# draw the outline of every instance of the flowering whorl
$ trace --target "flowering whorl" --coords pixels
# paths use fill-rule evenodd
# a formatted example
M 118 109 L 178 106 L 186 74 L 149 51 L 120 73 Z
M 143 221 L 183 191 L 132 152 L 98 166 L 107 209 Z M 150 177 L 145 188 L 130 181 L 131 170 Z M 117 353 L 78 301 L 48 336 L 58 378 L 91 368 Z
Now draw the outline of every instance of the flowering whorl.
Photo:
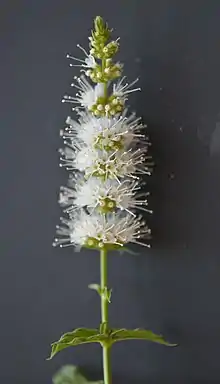
M 130 242 L 150 246 L 141 240 L 150 238 L 150 230 L 140 214 L 136 215 L 135 210 L 151 212 L 147 207 L 147 193 L 141 192 L 143 184 L 139 177 L 144 174 L 151 175 L 152 167 L 151 158 L 147 155 L 149 143 L 144 134 L 144 126 L 134 113 L 130 115 L 125 107 L 128 94 L 140 89 L 131 87 L 138 81 L 136 80 L 130 84 L 125 82 L 126 77 L 121 77 L 123 67 L 121 63 L 114 63 L 112 59 L 118 50 L 119 44 L 118 40 L 109 42 L 110 30 L 100 17 L 97 17 L 90 41 L 90 50 L 89 54 L 79 46 L 86 56 L 84 60 L 67 55 L 68 58 L 78 61 L 83 74 L 71 85 L 78 89 L 75 97 L 69 96 L 64 96 L 63 101 L 77 105 L 72 109 L 78 114 L 78 120 L 74 121 L 69 116 L 66 121 L 67 126 L 60 132 L 64 140 L 65 148 L 61 150 L 61 166 L 65 166 L 70 173 L 68 187 L 61 187 L 59 202 L 69 218 L 61 218 L 61 226 L 57 227 L 58 238 L 55 239 L 54 244 L 62 246 L 75 245 L 78 249 L 85 247 L 99 249 L 113 249 L 121 247 Z M 90 82 L 96 83 L 93 87 Z

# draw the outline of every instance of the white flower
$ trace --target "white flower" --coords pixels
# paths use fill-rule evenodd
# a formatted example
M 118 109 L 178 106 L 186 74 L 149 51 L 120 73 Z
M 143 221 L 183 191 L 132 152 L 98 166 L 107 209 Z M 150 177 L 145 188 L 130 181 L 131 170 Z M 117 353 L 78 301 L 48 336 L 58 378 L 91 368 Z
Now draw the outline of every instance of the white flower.
M 94 118 L 81 125 L 81 128 L 78 132 L 78 138 L 83 141 L 86 145 L 91 146 L 96 146 L 100 149 L 114 150 L 121 147 L 128 147 L 134 138 L 134 134 L 126 123 L 126 118 L 112 118 L 102 117 L 98 119 Z
M 128 100 L 127 99 L 127 95 L 133 92 L 141 90 L 141 88 L 130 88 L 140 80 L 138 78 L 131 83 L 125 83 L 124 85 L 124 80 L 127 78 L 124 76 L 115 84 L 113 86 L 113 95 L 117 97 L 118 97 L 124 101 Z
M 63 102 L 67 102 L 80 105 L 76 108 L 73 108 L 73 110 L 77 110 L 82 107 L 87 109 L 91 108 L 93 104 L 95 104 L 98 97 L 103 97 L 104 95 L 104 85 L 103 83 L 99 83 L 94 87 L 90 84 L 86 78 L 83 75 L 79 77 L 75 77 L 75 81 L 76 80 L 78 84 L 71 83 L 73 84 L 70 84 L 79 90 L 78 94 L 77 92 L 75 97 L 65 95 L 62 101 Z
M 77 153 L 76 151 L 75 158 L 73 164 L 73 168 L 81 172 L 83 172 L 87 175 L 92 175 L 93 171 L 95 171 L 96 167 L 97 167 L 96 163 L 99 164 L 99 152 L 90 147 L 84 146 Z
M 72 56 L 68 54 L 65 56 L 69 59 L 75 60 L 76 61 L 80 63 L 81 64 L 72 64 L 71 62 L 70 66 L 79 67 L 90 69 L 91 69 L 95 68 L 97 64 L 94 57 L 90 54 L 87 53 L 85 49 L 78 44 L 77 43 L 77 47 L 81 49 L 85 55 L 87 57 L 83 60 L 82 60 L 78 58 Z M 84 71 L 86 70 L 82 70 L 80 71 Z
M 144 140 L 145 136 L 141 132 L 146 126 L 140 123 L 140 119 L 133 114 L 127 118 L 125 114 L 117 118 L 111 118 L 103 117 L 97 118 L 88 113 L 82 113 L 79 120 L 80 124 L 68 117 L 66 123 L 71 127 L 67 127 L 62 133 L 64 137 L 73 140 L 78 140 L 86 145 L 110 151 L 111 150 L 126 148 L 130 145 L 134 146 L 138 143 L 141 144 L 140 138 L 142 141 L 142 145 L 148 143 Z
M 89 147 L 87 150 L 79 151 L 77 155 L 75 161 L 75 167 L 80 171 L 84 171 L 86 176 L 94 176 L 99 177 L 105 180 L 110 179 L 116 179 L 120 184 L 120 179 L 125 177 L 138 178 L 133 174 L 150 174 L 150 169 L 145 163 L 145 159 L 144 155 L 145 151 L 145 148 L 139 149 L 133 152 L 130 150 L 124 152 L 118 151 L 112 153 L 97 151 L 91 151 Z
M 84 246 L 92 248 L 101 248 L 111 246 L 117 246 L 121 247 L 128 242 L 149 246 L 141 241 L 143 239 L 150 239 L 150 231 L 142 217 L 135 217 L 129 214 L 122 216 L 113 214 L 109 216 L 98 214 L 88 214 L 83 210 L 74 212 L 71 216 L 69 220 L 61 218 L 62 226 L 57 226 L 57 233 L 60 237 L 55 240 L 54 245 L 66 246 L 70 245 L 74 245 L 80 248 Z
M 60 202 L 61 206 L 68 207 L 65 212 L 70 212 L 74 210 L 86 207 L 92 209 L 91 213 L 96 209 L 104 213 L 108 213 L 113 212 L 117 209 L 127 212 L 135 216 L 134 209 L 140 209 L 147 212 L 152 213 L 152 211 L 146 208 L 148 204 L 148 202 L 146 198 L 149 194 L 145 192 L 137 194 L 137 191 L 140 191 L 141 185 L 137 181 L 125 180 L 119 184 L 119 183 L 114 180 L 109 180 L 103 181 L 97 178 L 90 177 L 86 182 L 83 177 L 77 177 L 71 177 L 68 184 L 68 187 L 61 187 L 59 203 Z
M 139 148 L 133 152 L 132 149 L 125 151 L 116 151 L 111 153 L 104 151 L 95 150 L 90 147 L 83 146 L 78 150 L 76 144 L 74 149 L 73 143 L 63 150 L 60 150 L 61 155 L 61 162 L 60 166 L 64 166 L 69 170 L 76 170 L 85 173 L 86 178 L 94 176 L 102 179 L 103 180 L 111 179 L 116 180 L 120 183 L 120 179 L 129 178 L 137 179 L 139 178 L 133 174 L 144 174 L 151 175 L 152 168 L 152 164 L 150 161 L 150 156 L 146 156 L 147 148 Z

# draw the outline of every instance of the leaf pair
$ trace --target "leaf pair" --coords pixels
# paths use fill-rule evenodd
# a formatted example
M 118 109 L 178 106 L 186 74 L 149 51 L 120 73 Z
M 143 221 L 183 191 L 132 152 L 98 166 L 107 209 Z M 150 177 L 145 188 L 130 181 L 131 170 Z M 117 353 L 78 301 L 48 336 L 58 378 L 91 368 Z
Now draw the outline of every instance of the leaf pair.
M 122 329 L 113 329 L 109 330 L 101 324 L 100 329 L 92 329 L 82 328 L 76 329 L 71 332 L 64 334 L 58 341 L 53 343 L 51 353 L 49 359 L 52 359 L 57 353 L 66 348 L 86 343 L 92 343 L 94 342 L 99 343 L 102 345 L 111 345 L 119 341 L 136 339 L 150 341 L 156 343 L 162 344 L 168 346 L 176 346 L 176 344 L 172 344 L 168 342 L 160 335 L 155 334 L 151 330 L 137 329 L 132 330 Z

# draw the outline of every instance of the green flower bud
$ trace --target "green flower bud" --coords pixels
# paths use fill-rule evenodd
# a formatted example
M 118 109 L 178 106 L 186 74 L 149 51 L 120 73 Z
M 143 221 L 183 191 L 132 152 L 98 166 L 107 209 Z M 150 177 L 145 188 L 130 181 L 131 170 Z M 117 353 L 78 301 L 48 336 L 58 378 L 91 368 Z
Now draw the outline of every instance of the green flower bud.
M 90 237 L 86 240 L 86 241 L 84 245 L 84 247 L 92 249 L 96 249 L 98 248 L 98 244 L 99 242 L 96 238 Z
M 110 58 L 116 54 L 119 48 L 119 43 L 116 41 L 111 41 L 113 42 L 108 43 L 104 49 L 103 50 L 104 56 L 106 59 Z
M 112 104 L 117 105 L 119 100 L 117 99 L 119 98 L 115 98 L 112 100 Z
M 92 31 L 92 34 L 90 38 L 89 37 L 91 49 L 90 54 L 96 57 L 101 59 L 103 55 L 102 51 L 105 45 L 109 39 L 111 30 L 108 27 L 108 26 L 100 16 L 95 17 L 94 26 L 94 31 Z
M 103 34 L 111 31 L 109 29 L 107 23 L 105 23 L 102 17 L 98 16 L 97 16 L 94 21 L 95 33 L 99 35 L 99 34 Z
M 121 105 L 118 105 L 116 108 L 117 113 L 118 112 L 121 112 L 123 108 Z
M 102 213 L 110 213 L 114 211 L 115 211 L 116 207 L 116 201 L 111 199 L 107 197 L 102 199 L 99 202 L 99 209 L 101 212 Z

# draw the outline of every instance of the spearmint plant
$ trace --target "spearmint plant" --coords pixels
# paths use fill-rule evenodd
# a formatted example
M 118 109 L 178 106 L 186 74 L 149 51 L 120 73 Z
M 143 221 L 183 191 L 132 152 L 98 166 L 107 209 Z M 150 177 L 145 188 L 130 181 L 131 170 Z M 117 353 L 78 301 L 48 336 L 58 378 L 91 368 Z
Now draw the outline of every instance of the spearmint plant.
M 80 66 L 80 77 L 75 77 L 72 85 L 77 91 L 75 96 L 64 96 L 63 101 L 73 104 L 73 110 L 77 115 L 77 120 L 67 117 L 65 129 L 61 131 L 65 147 L 61 151 L 61 165 L 69 171 L 69 179 L 66 186 L 61 187 L 59 202 L 63 208 L 65 215 L 61 220 L 61 225 L 57 226 L 57 237 L 53 244 L 61 247 L 74 246 L 78 251 L 82 248 L 95 249 L 100 252 L 100 284 L 92 284 L 88 287 L 97 291 L 101 299 L 101 321 L 97 329 L 76 329 L 65 334 L 57 341 L 52 344 L 51 358 L 63 349 L 85 343 L 99 343 L 103 352 L 103 368 L 104 384 L 112 384 L 112 373 L 110 359 L 111 349 L 114 343 L 121 341 L 135 339 L 146 340 L 170 346 L 174 345 L 165 341 L 163 337 L 145 329 L 113 329 L 109 323 L 108 313 L 111 296 L 111 291 L 107 283 L 107 267 L 108 253 L 113 250 L 123 250 L 127 243 L 139 244 L 149 247 L 151 232 L 141 214 L 145 212 L 151 212 L 148 208 L 148 194 L 142 190 L 143 185 L 142 176 L 152 174 L 152 161 L 148 151 L 150 143 L 144 133 L 146 127 L 134 113 L 129 114 L 126 104 L 129 94 L 140 89 L 134 87 L 138 79 L 130 83 L 126 82 L 126 77 L 122 75 L 123 65 L 113 60 L 119 48 L 119 39 L 111 40 L 111 30 L 99 15 L 94 21 L 94 30 L 89 38 L 90 44 L 89 54 L 81 46 L 77 45 L 84 54 L 84 58 L 67 57 L 77 63 L 70 66 Z

